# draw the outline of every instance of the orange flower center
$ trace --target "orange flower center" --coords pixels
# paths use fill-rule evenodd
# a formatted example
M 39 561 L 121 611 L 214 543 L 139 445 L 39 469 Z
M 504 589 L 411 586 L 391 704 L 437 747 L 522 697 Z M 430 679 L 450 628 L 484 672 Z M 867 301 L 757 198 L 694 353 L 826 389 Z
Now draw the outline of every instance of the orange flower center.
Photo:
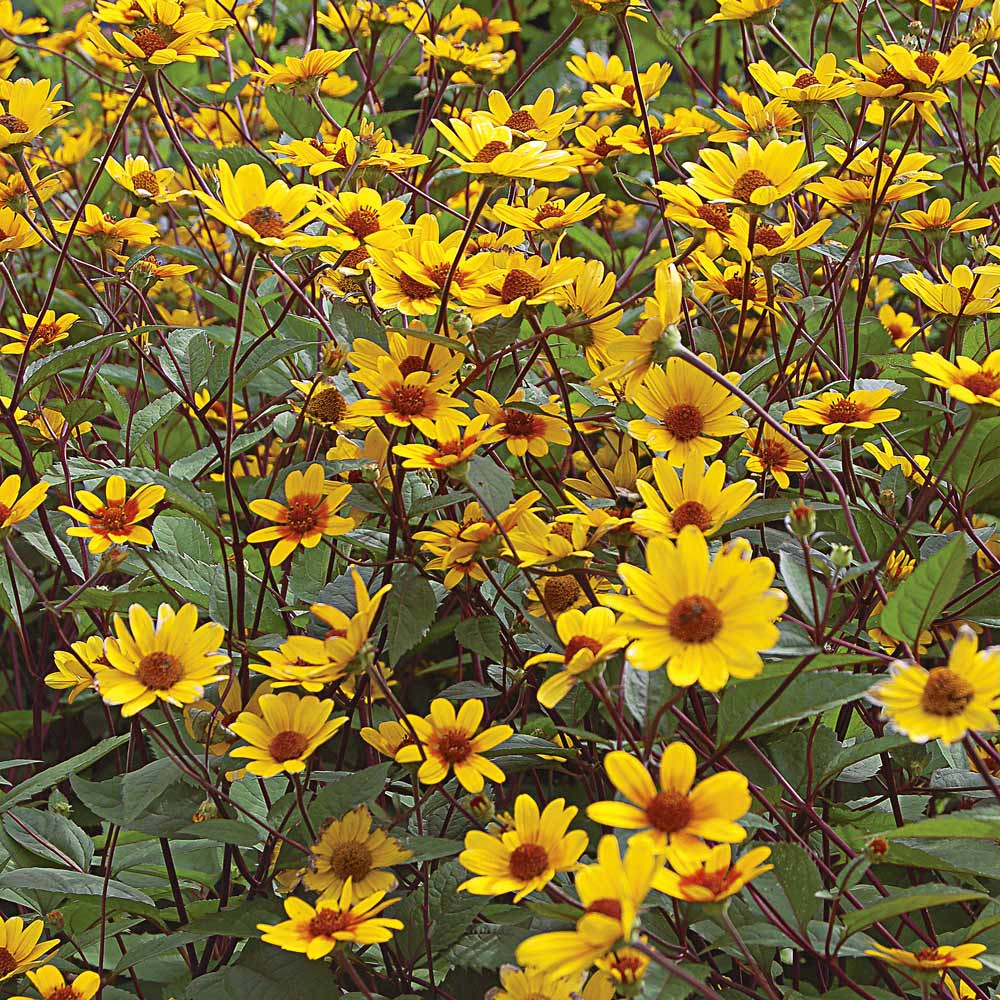
M 567 663 L 571 662 L 575 655 L 583 649 L 587 649 L 594 653 L 595 655 L 599 653 L 602 647 L 599 641 L 591 637 L 583 635 L 575 635 L 566 644 L 564 652 L 564 661 Z
M 104 532 L 119 532 L 130 523 L 130 515 L 124 504 L 113 503 L 101 509 L 95 516 L 99 520 Z
M 79 996 L 72 986 L 63 985 L 47 995 L 46 1000 L 79 1000 Z
M 293 533 L 303 536 L 315 529 L 318 520 L 320 503 L 317 497 L 311 496 L 300 496 L 289 501 L 287 505 L 286 525 Z
M 9 517 L 12 512 L 11 508 L 0 502 L 0 522 L 4 521 Z
M 963 385 L 976 395 L 986 397 L 992 396 L 1000 386 L 1000 372 L 981 371 L 965 377 Z
M 771 180 L 761 171 L 754 168 L 742 174 L 735 182 L 733 186 L 733 197 L 743 202 L 749 202 L 753 192 L 762 187 L 771 185 Z
M 0 976 L 8 976 L 18 968 L 18 962 L 10 951 L 4 947 L 0 947 Z
M 570 574 L 549 577 L 542 586 L 543 602 L 551 613 L 558 614 L 571 608 L 580 597 L 581 589 L 577 580 Z
M 895 68 L 889 66 L 874 80 L 875 84 L 880 87 L 887 88 L 906 83 L 906 78 L 901 75 Z
M 698 217 L 716 229 L 723 232 L 728 232 L 730 228 L 730 222 L 728 210 L 723 204 L 702 204 L 695 210 Z
M 338 845 L 332 852 L 330 860 L 330 868 L 338 878 L 343 879 L 352 878 L 355 882 L 367 876 L 372 869 L 372 855 L 365 843 L 349 842 Z
M 803 88 L 820 84 L 820 80 L 814 75 L 808 72 L 802 72 L 794 81 L 793 86 L 799 88 Z
M 404 376 L 417 371 L 429 371 L 431 370 L 426 363 L 423 356 L 415 355 L 409 355 L 397 362 L 400 371 Z
M 731 882 L 730 871 L 726 869 L 710 871 L 701 869 L 691 874 L 684 876 L 681 880 L 682 885 L 705 887 L 714 895 L 718 896 L 728 888 Z
M 679 532 L 684 526 L 693 525 L 703 532 L 707 531 L 713 522 L 712 514 L 701 502 L 690 500 L 682 503 L 671 515 L 671 526 L 675 532 Z
M 696 406 L 689 404 L 679 404 L 669 408 L 661 418 L 661 423 L 678 441 L 685 442 L 693 440 L 701 434 L 704 428 L 704 418 L 701 412 Z
M 24 133 L 29 131 L 29 125 L 21 119 L 13 115 L 8 114 L 0 115 L 0 126 L 3 126 L 9 133 Z
M 345 216 L 344 225 L 349 229 L 360 239 L 379 231 L 380 227 L 379 215 L 376 211 L 369 209 L 358 209 Z
M 252 209 L 242 217 L 241 221 L 249 226 L 260 236 L 266 238 L 280 238 L 284 235 L 285 223 L 281 214 L 270 206 L 259 206 Z
M 937 57 L 929 53 L 923 53 L 916 57 L 915 62 L 916 66 L 923 72 L 929 76 L 933 76 L 940 66 L 940 62 Z
M 754 238 L 755 245 L 763 246 L 768 249 L 775 249 L 783 244 L 783 239 L 773 226 L 757 226 Z
M 133 187 L 138 191 L 143 191 L 154 197 L 159 194 L 160 190 L 159 183 L 154 172 L 150 170 L 137 172 L 132 178 Z
M 145 655 L 140 661 L 136 673 L 137 679 L 147 688 L 161 691 L 169 689 L 183 677 L 183 668 L 180 660 L 174 656 L 162 651 L 155 651 Z
M 503 283 L 501 293 L 501 299 L 503 303 L 508 304 L 519 298 L 530 298 L 537 294 L 541 287 L 541 282 L 528 272 L 515 268 L 508 272 Z
M 685 643 L 701 644 L 711 641 L 722 630 L 723 620 L 719 607 L 710 599 L 700 595 L 692 595 L 679 600 L 670 611 L 667 620 L 668 631 L 676 639 Z
M 970 683 L 947 667 L 938 667 L 930 671 L 920 702 L 922 709 L 931 715 L 950 718 L 961 714 L 974 698 L 974 689 Z
M 310 399 L 306 409 L 308 416 L 318 421 L 333 424 L 339 423 L 344 417 L 347 409 L 347 402 L 339 390 L 333 387 L 328 387 L 315 392 Z
M 161 31 L 153 27 L 145 27 L 138 30 L 133 34 L 132 41 L 140 48 L 147 59 L 155 53 L 168 47 L 168 42 Z
M 766 440 L 759 443 L 754 450 L 765 469 L 780 468 L 789 458 L 787 449 L 782 442 L 773 440 Z
M 617 920 L 621 919 L 622 911 L 622 907 L 619 900 L 612 898 L 601 898 L 592 902 L 586 909 L 586 913 L 599 913 Z
M 449 764 L 463 763 L 473 752 L 470 737 L 464 730 L 450 729 L 437 733 L 435 741 L 435 748 L 438 755 Z
M 508 408 L 503 411 L 505 433 L 509 436 L 520 437 L 531 437 L 540 435 L 544 427 L 543 421 L 536 415 L 512 408 Z
M 402 292 L 409 298 L 418 299 L 428 298 L 436 293 L 436 289 L 432 286 L 418 281 L 409 275 L 404 273 L 399 276 L 399 285 Z
M 510 147 L 504 142 L 498 140 L 494 140 L 485 144 L 474 157 L 473 162 L 480 163 L 490 163 L 499 156 L 504 153 L 510 152 Z
M 538 127 L 537 123 L 533 116 L 528 112 L 523 109 L 512 114 L 504 124 L 511 129 L 524 132 Z
M 423 413 L 427 403 L 425 387 L 420 385 L 401 385 L 392 394 L 391 403 L 395 412 L 404 416 L 414 416 Z
M 511 853 L 509 864 L 511 875 L 516 879 L 523 881 L 528 881 L 541 875 L 550 866 L 547 851 L 543 846 L 533 843 L 527 843 L 519 846 Z
M 346 930 L 351 924 L 350 914 L 329 908 L 325 908 L 317 911 L 316 915 L 309 922 L 308 930 L 311 937 L 329 937 L 338 932 Z
M 849 423 L 861 419 L 864 414 L 864 409 L 856 403 L 848 399 L 842 399 L 834 402 L 827 410 L 827 423 Z
M 534 220 L 538 225 L 547 219 L 564 217 L 565 213 L 563 209 L 551 204 L 545 204 L 535 214 Z
M 285 730 L 276 734 L 271 740 L 268 748 L 272 758 L 277 762 L 281 763 L 301 757 L 308 745 L 308 740 L 304 734 L 293 730 Z
M 451 268 L 450 262 L 443 262 L 428 269 L 427 275 L 439 288 L 443 288 Z M 457 268 L 452 281 L 461 286 L 462 280 L 462 273 Z
M 667 834 L 677 833 L 687 826 L 693 815 L 693 810 L 687 796 L 673 790 L 666 790 L 658 793 L 649 803 L 646 807 L 646 816 L 651 826 Z
M 940 953 L 939 948 L 935 947 L 933 948 L 925 948 L 921 949 L 914 954 L 919 962 L 934 962 L 939 961 L 943 957 Z

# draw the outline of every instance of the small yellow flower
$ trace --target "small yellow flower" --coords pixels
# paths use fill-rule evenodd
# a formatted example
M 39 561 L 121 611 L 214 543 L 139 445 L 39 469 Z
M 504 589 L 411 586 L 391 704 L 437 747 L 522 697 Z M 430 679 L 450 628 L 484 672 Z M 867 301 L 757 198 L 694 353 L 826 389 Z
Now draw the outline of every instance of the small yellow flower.
M 788 411 L 783 418 L 786 424 L 822 428 L 824 434 L 831 435 L 848 428 L 859 429 L 870 429 L 877 425 L 897 419 L 900 415 L 900 409 L 882 406 L 893 394 L 892 389 L 866 390 L 852 390 L 848 395 L 835 391 L 824 392 L 817 398 L 800 400 L 797 407 Z
M 23 328 L 0 328 L 0 334 L 9 338 L 15 342 L 0 347 L 0 353 L 16 355 L 44 349 L 68 337 L 68 332 L 80 318 L 78 314 L 68 313 L 57 316 L 54 310 L 49 309 L 40 317 L 33 314 L 21 313 Z
M 104 501 L 90 491 L 78 490 L 74 497 L 86 509 L 80 510 L 63 504 L 58 509 L 82 524 L 67 529 L 67 534 L 73 537 L 89 538 L 89 550 L 99 555 L 113 545 L 133 544 L 148 546 L 154 542 L 151 530 L 139 523 L 151 517 L 157 504 L 164 499 L 166 491 L 162 485 L 149 484 L 139 487 L 131 496 L 127 495 L 125 480 L 121 476 L 113 475 L 107 479 Z
M 747 471 L 761 476 L 770 475 L 781 489 L 788 489 L 790 482 L 788 473 L 800 473 L 808 470 L 804 452 L 767 423 L 758 427 L 749 429 L 746 433 L 747 447 L 741 452 L 741 456 L 746 458 L 745 464 Z
M 968 405 L 983 404 L 1000 408 L 1000 350 L 994 350 L 981 363 L 960 354 L 953 363 L 936 353 L 916 352 L 912 357 L 913 367 L 925 374 L 925 381 L 946 389 L 951 397 Z
M 24 521 L 44 502 L 50 484 L 41 480 L 27 489 L 23 495 L 19 497 L 21 485 L 21 477 L 15 473 L 0 480 L 0 534 Z
M 770 848 L 760 847 L 747 851 L 733 864 L 730 844 L 721 844 L 697 853 L 669 850 L 668 857 L 672 870 L 662 871 L 654 882 L 655 888 L 676 899 L 699 903 L 716 903 L 733 896 L 755 878 L 775 867 L 764 863 L 771 854 Z
M 988 949 L 985 945 L 974 943 L 963 944 L 954 947 L 946 946 L 926 947 L 914 952 L 903 949 L 892 948 L 876 943 L 874 949 L 867 950 L 864 954 L 881 960 L 901 969 L 916 972 L 929 972 L 942 973 L 946 969 L 964 968 L 977 970 L 984 966 L 976 957 Z
M 0 982 L 23 973 L 39 964 L 45 954 L 60 945 L 57 940 L 47 941 L 40 941 L 44 928 L 44 920 L 35 920 L 26 927 L 21 917 L 13 916 L 0 921 Z
M 101 977 L 97 972 L 86 970 L 76 975 L 71 982 L 67 982 L 62 972 L 54 965 L 43 965 L 35 971 L 27 970 L 26 975 L 43 1000 L 90 1000 L 94 997 L 101 985 Z M 33 998 L 17 996 L 10 1000 L 33 1000 Z

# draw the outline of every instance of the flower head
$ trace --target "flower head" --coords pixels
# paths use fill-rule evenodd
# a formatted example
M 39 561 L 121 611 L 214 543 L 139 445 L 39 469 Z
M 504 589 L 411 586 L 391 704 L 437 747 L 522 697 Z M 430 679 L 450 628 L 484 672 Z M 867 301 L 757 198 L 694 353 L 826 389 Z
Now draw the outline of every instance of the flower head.
M 107 479 L 104 501 L 89 491 L 80 490 L 75 493 L 76 500 L 86 509 L 82 510 L 63 505 L 58 508 L 81 524 L 67 529 L 67 534 L 74 537 L 89 538 L 89 550 L 97 555 L 113 545 L 131 544 L 152 545 L 153 537 L 149 529 L 140 523 L 152 516 L 156 505 L 164 498 L 166 491 L 162 485 L 150 484 L 139 487 L 131 496 L 127 495 L 125 480 L 121 476 L 113 475 Z

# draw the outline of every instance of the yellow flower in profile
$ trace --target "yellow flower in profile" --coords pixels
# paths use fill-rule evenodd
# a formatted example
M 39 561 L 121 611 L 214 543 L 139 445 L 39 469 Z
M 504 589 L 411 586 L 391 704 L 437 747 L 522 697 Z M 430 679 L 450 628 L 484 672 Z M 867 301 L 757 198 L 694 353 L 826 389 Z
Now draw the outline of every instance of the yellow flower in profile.
M 118 244 L 131 242 L 142 245 L 151 244 L 159 238 L 159 232 L 156 226 L 146 221 L 132 217 L 117 219 L 112 215 L 103 211 L 99 206 L 89 203 L 84 206 L 84 217 L 74 225 L 74 219 L 57 220 L 53 223 L 56 230 L 63 234 L 91 240 L 100 248 L 106 250 L 119 250 Z M 0 220 L 0 229 L 6 230 Z
M 391 871 L 384 870 L 412 858 L 412 851 L 402 848 L 397 840 L 389 836 L 380 828 L 372 829 L 372 815 L 366 806 L 360 805 L 340 819 L 332 819 L 324 825 L 317 840 L 310 848 L 309 870 L 302 881 L 307 888 L 321 893 L 321 899 L 338 898 L 349 878 L 358 898 L 365 898 L 373 893 L 390 891 L 396 880 Z
M 945 946 L 925 947 L 913 952 L 904 949 L 887 947 L 875 942 L 874 948 L 865 951 L 866 955 L 877 958 L 905 971 L 920 973 L 931 972 L 943 974 L 944 970 L 963 968 L 977 970 L 983 968 L 983 964 L 975 957 L 988 950 L 986 945 L 975 943 L 968 943 L 955 946 Z
M 529 179 L 542 182 L 558 182 L 566 180 L 572 173 L 578 161 L 574 154 L 560 148 L 550 149 L 545 141 L 531 140 L 515 145 L 514 135 L 509 127 L 496 125 L 480 114 L 468 122 L 453 117 L 449 126 L 435 118 L 432 123 L 454 150 L 440 150 L 465 172 L 482 177 Z
M 290 186 L 280 179 L 267 184 L 262 168 L 254 163 L 240 166 L 234 174 L 228 163 L 221 159 L 217 166 L 221 200 L 199 190 L 192 192 L 204 203 L 209 214 L 239 235 L 252 241 L 268 253 L 286 253 L 294 249 L 323 245 L 329 241 L 325 236 L 311 236 L 301 231 L 315 218 L 315 203 L 320 195 L 319 189 L 309 184 L 295 184 Z
M 524 196 L 510 200 L 502 197 L 489 209 L 497 219 L 526 233 L 559 230 L 583 221 L 598 212 L 605 197 L 603 194 L 593 195 L 585 192 L 568 201 L 564 198 L 551 196 L 548 187 L 539 187 Z
M 913 367 L 925 374 L 925 381 L 946 389 L 950 397 L 968 405 L 983 404 L 1000 408 L 1000 350 L 993 350 L 982 363 L 963 355 L 957 356 L 954 363 L 935 353 L 917 352 L 912 355 Z
M 403 458 L 405 469 L 431 469 L 441 472 L 457 472 L 480 448 L 502 438 L 503 430 L 499 427 L 487 427 L 488 414 L 479 414 L 464 429 L 447 417 L 441 417 L 435 422 L 434 432 L 430 437 L 434 445 L 411 444 L 394 446 L 394 453 Z
M 380 724 L 377 728 L 369 727 L 363 727 L 359 734 L 363 740 L 384 756 L 394 758 L 402 747 L 415 742 L 413 732 L 407 727 L 394 720 L 390 720 Z
M 917 664 L 897 662 L 890 669 L 890 675 L 870 690 L 868 698 L 882 707 L 883 714 L 895 728 L 914 742 L 922 743 L 936 738 L 950 744 L 961 740 L 969 731 L 992 732 L 997 730 L 996 708 L 1000 707 L 1000 651 L 993 649 L 978 650 L 978 639 L 970 628 L 961 628 L 952 646 L 947 665 L 928 670 Z
M 726 464 L 721 461 L 712 462 L 706 471 L 703 457 L 692 452 L 685 463 L 682 477 L 678 476 L 671 463 L 661 458 L 653 458 L 652 468 L 656 487 L 647 482 L 637 481 L 635 485 L 646 507 L 634 510 L 633 517 L 637 532 L 644 536 L 663 535 L 674 539 L 686 525 L 693 525 L 706 536 L 712 536 L 728 521 L 744 510 L 754 497 L 756 484 L 748 479 L 725 486 Z
M 96 684 L 105 703 L 121 706 L 123 717 L 131 717 L 159 700 L 178 706 L 195 702 L 203 697 L 205 687 L 222 679 L 226 674 L 219 672 L 229 661 L 229 657 L 219 651 L 225 635 L 223 627 L 211 622 L 198 626 L 198 609 L 192 604 L 184 604 L 176 612 L 166 604 L 161 604 L 155 622 L 140 604 L 130 606 L 127 624 L 119 615 L 114 618 L 115 637 L 105 642 L 104 657 L 109 664 L 96 672 Z
M 756 82 L 769 94 L 782 98 L 792 104 L 808 106 L 841 99 L 854 93 L 854 82 L 842 71 L 837 69 L 837 59 L 835 54 L 827 52 L 822 55 L 812 69 L 806 68 L 793 73 L 776 69 L 765 61 L 748 64 L 747 70 Z
M 773 869 L 774 865 L 764 864 L 772 852 L 768 847 L 760 847 L 749 850 L 733 862 L 730 844 L 721 844 L 695 853 L 670 849 L 667 856 L 671 869 L 661 871 L 654 882 L 654 888 L 676 899 L 703 904 L 720 902 L 734 895 L 756 877 Z
M 105 488 L 105 502 L 89 491 L 78 489 L 74 498 L 86 509 L 82 510 L 63 505 L 58 508 L 81 524 L 67 529 L 67 534 L 73 537 L 89 538 L 89 550 L 99 555 L 113 545 L 132 544 L 148 546 L 153 544 L 153 535 L 147 527 L 139 523 L 151 517 L 157 504 L 164 499 L 166 491 L 162 485 L 149 484 L 139 487 L 131 496 L 127 495 L 125 480 L 121 476 L 113 475 L 108 478 Z
M 544 88 L 534 102 L 522 104 L 515 110 L 509 103 L 501 91 L 493 90 L 487 96 L 487 110 L 480 111 L 479 115 L 497 126 L 504 126 L 521 136 L 534 140 L 549 142 L 559 136 L 573 118 L 576 109 L 570 108 L 561 112 L 555 112 L 555 94 L 552 88 Z
M 0 921 L 0 982 L 23 973 L 39 964 L 45 954 L 60 945 L 57 940 L 47 941 L 40 941 L 44 928 L 44 920 L 35 920 L 26 927 L 21 917 L 13 916 Z
M 63 974 L 55 965 L 43 965 L 35 971 L 27 970 L 26 975 L 43 1000 L 90 1000 L 94 997 L 101 985 L 101 977 L 97 972 L 86 970 L 76 975 L 69 984 Z M 14 996 L 10 1000 L 32 1000 L 32 997 Z
M 773 623 L 787 608 L 786 594 L 771 588 L 776 569 L 767 557 L 750 558 L 750 544 L 740 537 L 719 550 L 711 560 L 706 539 L 698 529 L 690 525 L 680 532 L 676 544 L 663 537 L 654 537 L 647 546 L 647 571 L 632 565 L 620 564 L 618 574 L 631 592 L 627 595 L 606 595 L 601 602 L 623 614 L 618 627 L 633 640 L 625 655 L 637 669 L 655 670 L 665 665 L 671 683 L 682 688 L 698 682 L 705 690 L 720 690 L 731 676 L 744 679 L 758 675 L 764 667 L 759 653 L 777 643 L 780 634 Z
M 7 207 L 0 207 L 0 253 L 29 248 L 35 246 L 41 242 L 41 236 L 35 231 L 24 217 Z
M 885 437 L 880 437 L 880 446 L 872 442 L 865 442 L 862 446 L 864 450 L 873 456 L 880 467 L 885 471 L 898 467 L 902 470 L 904 476 L 919 485 L 924 483 L 930 462 L 928 456 L 922 455 L 912 455 L 912 462 L 908 456 L 895 454 L 891 442 Z
M 258 57 L 257 62 L 261 69 L 252 74 L 260 79 L 265 87 L 282 87 L 299 96 L 308 96 L 315 93 L 325 79 L 330 76 L 349 59 L 356 49 L 352 48 L 340 51 L 329 51 L 321 49 L 308 50 L 302 57 L 289 56 L 281 64 L 273 65 Z
M 44 130 L 68 117 L 70 105 L 68 101 L 55 100 L 60 84 L 53 85 L 49 79 L 34 81 L 23 78 L 13 82 L 0 81 L 0 149 L 18 150 L 33 143 Z
M 788 489 L 790 482 L 788 472 L 799 473 L 808 471 L 804 452 L 784 436 L 768 424 L 763 424 L 758 427 L 750 428 L 746 433 L 747 447 L 741 451 L 741 456 L 746 458 L 745 466 L 747 471 L 761 476 L 770 475 L 781 489 Z
M 354 943 L 366 945 L 389 941 L 394 931 L 403 929 L 402 921 L 378 915 L 397 900 L 384 898 L 386 892 L 376 892 L 356 901 L 351 881 L 347 879 L 338 899 L 320 899 L 314 907 L 295 897 L 289 897 L 283 903 L 289 919 L 276 925 L 258 924 L 257 929 L 263 932 L 262 940 L 287 951 L 300 953 L 313 960 L 325 957 L 341 942 Z
M 749 21 L 753 23 L 763 23 L 772 19 L 777 8 L 781 6 L 782 0 L 717 0 L 719 7 L 719 11 L 707 19 L 708 23 L 723 21 Z
M 240 403 L 234 399 L 231 412 L 227 408 L 226 402 L 220 398 L 213 398 L 213 394 L 206 388 L 197 390 L 193 395 L 194 407 L 189 407 L 189 411 L 194 415 L 199 415 L 203 413 L 206 420 L 221 427 L 225 427 L 231 424 L 237 429 L 245 423 L 249 416 L 247 409 Z
M 461 884 L 458 888 L 474 894 L 492 896 L 514 893 L 512 901 L 516 903 L 531 893 L 540 890 L 552 880 L 557 872 L 577 870 L 579 858 L 587 848 L 588 836 L 584 830 L 568 830 L 578 811 L 576 807 L 566 805 L 562 797 L 550 801 L 541 812 L 531 795 L 522 794 L 514 802 L 514 824 L 495 836 L 474 829 L 465 835 L 465 849 L 459 856 L 459 863 L 475 876 Z
M 0 535 L 27 519 L 45 500 L 50 484 L 44 481 L 40 481 L 29 487 L 22 496 L 19 496 L 21 485 L 21 476 L 13 473 L 0 481 Z
M 525 668 L 550 663 L 562 663 L 562 669 L 544 681 L 537 691 L 537 700 L 544 708 L 553 708 L 569 693 L 576 684 L 589 678 L 593 671 L 628 643 L 628 638 L 615 632 L 616 617 L 608 607 L 594 607 L 584 611 L 573 608 L 558 615 L 556 622 L 557 634 L 564 648 L 562 653 L 544 653 L 533 656 L 525 664 Z
M 428 717 L 407 715 L 408 726 L 416 735 L 421 743 L 405 745 L 397 753 L 395 758 L 398 763 L 421 763 L 416 777 L 424 784 L 436 784 L 445 780 L 451 770 L 461 785 L 469 792 L 476 793 L 483 791 L 485 778 L 502 783 L 506 777 L 503 771 L 482 754 L 511 738 L 514 730 L 507 724 L 490 727 L 477 734 L 484 714 L 484 703 L 477 698 L 464 701 L 457 715 L 452 704 L 444 698 L 433 699 Z
M 46 33 L 50 28 L 45 18 L 39 17 L 24 17 L 22 12 L 14 8 L 12 0 L 0 0 L 0 30 L 7 34 L 15 36 Z
M 500 436 L 512 455 L 519 457 L 529 454 L 535 457 L 542 457 L 548 454 L 551 446 L 569 446 L 571 437 L 568 425 L 560 414 L 561 408 L 558 403 L 548 403 L 540 407 L 525 405 L 523 390 L 518 390 L 501 404 L 497 398 L 484 390 L 477 390 L 474 405 L 478 413 L 486 416 L 492 426 L 500 431 Z
M 910 272 L 900 277 L 900 283 L 933 312 L 944 315 L 969 317 L 1000 311 L 1000 270 L 995 273 L 990 265 L 975 272 L 963 264 L 950 271 L 944 270 L 945 281 L 941 283 L 932 282 L 918 272 Z
M 912 210 L 901 213 L 902 222 L 894 223 L 891 228 L 920 232 L 932 238 L 942 238 L 952 234 L 968 232 L 990 227 L 991 223 L 989 219 L 972 219 L 966 218 L 976 206 L 975 202 L 954 216 L 951 215 L 951 202 L 946 197 L 933 200 L 926 210 Z
M 824 168 L 826 162 L 820 161 L 799 165 L 806 152 L 806 143 L 801 141 L 786 143 L 776 139 L 763 147 L 753 138 L 749 138 L 746 147 L 732 143 L 728 143 L 729 155 L 720 150 L 707 148 L 700 151 L 701 164 L 691 163 L 683 164 L 691 178 L 689 185 L 699 195 L 710 200 L 737 204 L 755 212 L 793 193 L 806 181 Z
M 28 352 L 44 349 L 68 337 L 68 332 L 80 318 L 76 313 L 67 313 L 57 316 L 54 310 L 48 309 L 41 317 L 27 313 L 21 313 L 23 328 L 0 328 L 0 334 L 9 338 L 15 342 L 0 347 L 0 354 L 18 355 Z
M 891 337 L 894 345 L 899 348 L 905 347 L 920 331 L 920 327 L 916 324 L 912 315 L 907 313 L 897 312 L 890 304 L 884 304 L 878 309 L 878 319 L 882 326 Z
M 817 398 L 799 400 L 797 406 L 786 413 L 783 419 L 786 424 L 822 428 L 824 434 L 831 435 L 847 429 L 870 429 L 879 424 L 892 421 L 900 417 L 900 409 L 883 406 L 893 394 L 893 389 L 866 390 L 856 389 L 846 395 L 837 391 L 824 392 Z
M 625 751 L 613 751 L 604 758 L 604 765 L 608 778 L 627 801 L 604 801 L 591 804 L 587 809 L 588 818 L 601 825 L 643 832 L 637 836 L 648 839 L 654 850 L 660 851 L 669 846 L 681 852 L 700 849 L 702 840 L 737 844 L 746 838 L 746 831 L 736 822 L 751 808 L 747 777 L 733 770 L 713 774 L 695 785 L 696 755 L 689 745 L 676 741 L 664 749 L 659 766 L 659 785 L 655 783 L 642 763 Z
M 69 690 L 67 703 L 72 704 L 79 695 L 85 691 L 95 689 L 95 676 L 98 670 L 111 666 L 105 656 L 105 641 L 102 637 L 94 635 L 86 639 L 72 643 L 69 651 L 57 650 L 53 655 L 55 670 L 44 677 L 45 685 L 54 690 Z
M 266 497 L 251 501 L 249 510 L 275 524 L 256 530 L 246 537 L 250 544 L 272 541 L 278 542 L 271 550 L 269 562 L 272 566 L 280 565 L 299 546 L 309 549 L 316 547 L 324 536 L 341 536 L 356 527 L 354 520 L 337 515 L 353 489 L 349 483 L 326 484 L 322 464 L 312 463 L 304 473 L 298 470 L 289 471 L 283 483 L 284 505 Z
M 245 766 L 248 773 L 260 777 L 272 777 L 281 773 L 296 774 L 306 770 L 306 761 L 319 746 L 328 740 L 348 721 L 346 717 L 329 719 L 336 703 L 331 699 L 321 700 L 311 695 L 300 697 L 290 691 L 261 696 L 256 712 L 244 710 L 230 726 L 231 730 L 250 745 L 230 750 L 230 756 L 251 761 Z
M 742 433 L 747 427 L 747 421 L 733 413 L 741 406 L 740 400 L 723 386 L 682 358 L 670 357 L 664 367 L 652 366 L 629 397 L 646 415 L 645 419 L 630 420 L 628 426 L 630 435 L 648 446 L 652 451 L 665 452 L 665 457 L 674 467 L 683 467 L 691 454 L 707 458 L 721 449 L 720 438 Z M 702 359 L 713 368 L 715 363 L 710 355 L 702 355 Z M 729 374 L 725 379 L 737 384 L 739 376 Z
M 109 158 L 105 169 L 114 182 L 138 200 L 158 204 L 167 204 L 176 200 L 182 195 L 175 183 L 176 172 L 170 167 L 154 169 L 145 156 L 135 156 L 127 155 L 123 163 L 119 163 L 113 156 Z

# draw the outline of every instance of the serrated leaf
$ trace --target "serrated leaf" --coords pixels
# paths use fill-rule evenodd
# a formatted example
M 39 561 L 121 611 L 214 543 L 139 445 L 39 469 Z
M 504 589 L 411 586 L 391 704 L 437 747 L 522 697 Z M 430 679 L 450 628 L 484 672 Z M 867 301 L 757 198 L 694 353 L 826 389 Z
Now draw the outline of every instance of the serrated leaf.
M 106 882 L 102 876 L 50 868 L 31 868 L 16 870 L 0 875 L 0 888 L 42 891 L 64 896 L 107 897 L 141 904 L 145 906 L 154 906 L 153 900 L 144 893 L 112 878 Z
M 491 617 L 476 617 L 464 620 L 455 628 L 455 636 L 460 644 L 478 655 L 494 662 L 503 662 L 503 648 L 500 638 L 500 626 L 498 621 Z
M 23 397 L 36 387 L 43 384 L 52 377 L 82 362 L 89 361 L 106 348 L 135 336 L 144 328 L 136 330 L 108 333 L 57 351 L 48 357 L 33 362 L 27 366 L 19 397 Z
M 318 132 L 323 121 L 322 113 L 307 101 L 289 92 L 274 88 L 268 88 L 265 98 L 267 109 L 284 132 L 294 138 L 313 138 Z
M 465 480 L 469 487 L 485 506 L 492 515 L 496 516 L 509 506 L 513 497 L 514 483 L 512 476 L 506 469 L 485 456 L 475 455 L 469 459 Z
M 823 889 L 823 882 L 818 870 L 816 862 L 800 845 L 780 842 L 772 845 L 772 853 L 769 862 L 774 865 L 774 874 L 791 907 L 801 927 L 805 928 L 816 913 L 820 904 L 815 895 Z
M 414 567 L 407 565 L 394 573 L 392 580 L 393 588 L 386 597 L 385 614 L 388 631 L 387 645 L 390 662 L 394 664 L 419 641 L 433 621 L 437 610 L 437 598 L 431 585 Z

